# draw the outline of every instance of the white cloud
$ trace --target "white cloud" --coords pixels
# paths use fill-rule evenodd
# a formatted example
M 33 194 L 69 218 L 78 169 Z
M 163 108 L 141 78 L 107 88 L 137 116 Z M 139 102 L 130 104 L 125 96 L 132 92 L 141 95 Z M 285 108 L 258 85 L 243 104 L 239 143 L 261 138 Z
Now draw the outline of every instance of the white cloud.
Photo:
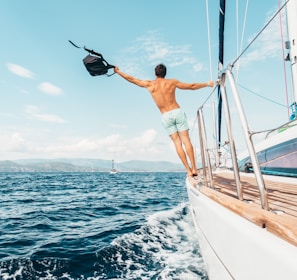
M 109 159 L 114 158 L 117 162 L 132 160 L 146 160 L 150 161 L 159 160 L 166 160 L 180 163 L 174 147 L 167 135 L 159 134 L 153 129 L 149 129 L 134 137 L 129 137 L 119 134 L 114 134 L 103 137 L 94 137 L 90 136 L 84 137 L 76 137 L 72 135 L 65 136 L 65 133 L 60 134 L 54 133 L 50 130 L 50 127 L 41 129 L 36 134 L 36 129 L 27 126 L 21 128 L 11 127 L 7 133 L 0 135 L 0 160 L 10 159 L 9 160 L 24 158 L 73 158 L 75 157 L 86 158 Z M 32 112 L 36 109 L 31 108 Z
M 0 140 L 0 147 L 1 159 L 9 159 L 11 158 L 13 154 L 26 153 L 28 150 L 28 146 L 29 146 L 21 132 L 12 132 L 12 133 L 1 135 Z
M 27 69 L 19 65 L 10 63 L 7 63 L 6 65 L 9 71 L 16 75 L 20 76 L 25 78 L 34 79 L 35 75 L 34 73 Z
M 125 138 L 119 134 L 113 134 L 103 138 L 84 138 L 70 144 L 60 146 L 50 147 L 46 148 L 51 150 L 51 152 L 56 151 L 64 152 L 67 151 L 70 153 L 76 153 L 78 152 L 83 154 L 96 152 L 96 153 L 100 154 L 104 153 L 111 154 L 117 153 L 123 155 L 137 155 L 143 154 L 148 152 L 156 152 L 156 148 L 152 148 L 154 146 L 157 135 L 155 130 L 151 129 L 146 131 L 140 136 L 128 139 Z
M 57 123 L 65 123 L 66 121 L 62 118 L 56 115 L 46 114 L 42 114 L 37 106 L 29 105 L 27 107 L 26 105 L 25 111 L 30 118 L 36 119 L 41 121 Z
M 150 129 L 146 131 L 141 135 L 140 136 L 135 138 L 130 141 L 129 145 L 131 149 L 137 148 L 139 147 L 143 148 L 147 148 L 151 146 L 154 142 L 156 139 L 157 133 L 154 129 Z
M 157 134 L 155 130 L 151 129 L 144 132 L 139 136 L 131 138 L 126 138 L 118 134 L 114 134 L 104 137 L 89 137 L 77 139 L 73 137 L 65 138 L 59 138 L 56 134 L 54 138 L 49 139 L 49 131 L 41 131 L 36 136 L 29 131 L 17 132 L 10 134 L 9 138 L 4 139 L 3 136 L 0 136 L 0 142 L 6 143 L 4 147 L 0 147 L 0 150 L 4 149 L 6 155 L 18 155 L 16 158 L 22 157 L 29 158 L 37 158 L 78 157 L 103 158 L 109 158 L 115 155 L 117 157 L 125 160 L 132 159 L 143 159 L 144 155 L 147 160 L 153 160 L 160 159 L 162 152 L 158 147 L 157 140 Z M 36 108 L 27 108 L 31 113 L 36 114 Z M 170 141 L 166 138 L 167 142 L 169 148 Z
M 24 149 L 26 145 L 26 141 L 25 140 L 21 134 L 17 132 L 16 132 L 11 135 L 11 141 L 12 147 L 13 147 L 15 151 L 19 151 Z
M 40 91 L 41 89 L 41 91 L 50 95 L 57 96 L 62 94 L 62 90 L 58 87 L 52 84 L 47 82 L 45 82 L 41 83 L 38 87 Z
M 125 52 L 129 53 L 129 64 L 133 63 L 134 65 L 130 65 L 129 69 L 138 67 L 134 66 L 139 63 L 139 57 L 141 61 L 142 59 L 141 63 L 146 64 L 155 65 L 158 63 L 163 62 L 167 64 L 172 67 L 183 65 L 192 65 L 195 72 L 196 71 L 201 71 L 203 68 L 202 64 L 198 62 L 196 57 L 192 53 L 190 45 L 171 45 L 162 38 L 160 33 L 154 31 L 150 31 L 136 39 L 134 44 L 130 47 L 125 50 Z M 136 60 L 133 62 L 133 56 Z

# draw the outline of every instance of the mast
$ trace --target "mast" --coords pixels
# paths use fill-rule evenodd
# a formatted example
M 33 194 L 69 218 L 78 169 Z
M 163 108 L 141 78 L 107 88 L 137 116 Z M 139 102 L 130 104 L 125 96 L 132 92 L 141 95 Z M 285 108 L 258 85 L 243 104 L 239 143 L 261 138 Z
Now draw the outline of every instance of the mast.
M 220 0 L 219 17 L 219 55 L 218 68 L 219 76 L 221 76 L 221 72 L 223 68 L 224 58 L 224 35 L 225 15 L 225 0 Z M 221 131 L 222 111 L 222 102 L 220 84 L 218 87 L 218 145 L 219 149 L 221 145 Z
M 286 7 L 287 13 L 287 19 L 289 38 L 290 60 L 292 72 L 293 90 L 293 96 L 295 105 L 296 107 L 297 97 L 297 0 L 289 0 Z

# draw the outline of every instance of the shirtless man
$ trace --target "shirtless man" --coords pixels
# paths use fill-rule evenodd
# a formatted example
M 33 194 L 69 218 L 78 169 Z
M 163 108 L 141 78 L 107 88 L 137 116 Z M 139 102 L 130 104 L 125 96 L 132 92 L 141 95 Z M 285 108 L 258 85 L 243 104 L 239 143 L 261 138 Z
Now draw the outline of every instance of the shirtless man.
M 156 79 L 152 81 L 146 80 L 141 80 L 120 71 L 118 67 L 113 68 L 115 72 L 128 81 L 140 87 L 144 87 L 150 92 L 153 99 L 162 114 L 162 124 L 171 138 L 175 146 L 178 155 L 186 169 L 187 173 L 187 176 L 197 176 L 197 170 L 195 160 L 193 147 L 191 143 L 188 131 L 189 127 L 185 113 L 181 110 L 179 105 L 176 100 L 175 93 L 176 88 L 187 90 L 195 90 L 206 87 L 213 87 L 215 82 L 211 81 L 204 83 L 184 83 L 174 79 L 165 79 L 166 73 L 166 65 L 160 64 L 155 67 L 155 73 Z M 188 162 L 187 155 L 191 164 L 190 166 Z

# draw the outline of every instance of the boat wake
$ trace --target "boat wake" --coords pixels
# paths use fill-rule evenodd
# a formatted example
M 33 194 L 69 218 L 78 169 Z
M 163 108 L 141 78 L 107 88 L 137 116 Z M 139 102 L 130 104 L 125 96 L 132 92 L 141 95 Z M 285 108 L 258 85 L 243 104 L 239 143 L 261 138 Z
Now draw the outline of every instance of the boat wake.
M 123 234 L 114 239 L 110 244 L 101 248 L 95 252 L 87 253 L 83 248 L 83 244 L 79 245 L 82 247 L 81 252 L 76 248 L 77 254 L 73 254 L 71 258 L 65 259 L 52 256 L 50 251 L 39 254 L 34 254 L 29 258 L 7 260 L 0 263 L 0 278 L 5 280 L 12 279 L 123 279 L 139 279 L 143 280 L 148 279 L 177 279 L 181 280 L 208 279 L 200 252 L 188 204 L 184 203 L 170 210 L 157 212 L 148 217 L 147 221 L 141 227 L 130 233 Z M 80 238 L 79 242 L 84 242 Z

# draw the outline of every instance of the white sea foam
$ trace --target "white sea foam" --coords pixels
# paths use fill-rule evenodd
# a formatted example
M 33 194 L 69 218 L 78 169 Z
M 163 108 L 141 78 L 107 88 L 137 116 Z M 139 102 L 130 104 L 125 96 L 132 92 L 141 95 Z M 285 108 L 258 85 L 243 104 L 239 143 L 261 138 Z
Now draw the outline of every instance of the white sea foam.
M 182 204 L 171 210 L 153 213 L 141 228 L 133 233 L 126 234 L 114 240 L 112 245 L 122 248 L 118 252 L 117 257 L 117 261 L 121 267 L 125 267 L 125 279 L 172 279 L 186 280 L 197 279 L 207 279 L 202 258 L 199 252 L 199 246 L 191 216 L 187 204 Z

